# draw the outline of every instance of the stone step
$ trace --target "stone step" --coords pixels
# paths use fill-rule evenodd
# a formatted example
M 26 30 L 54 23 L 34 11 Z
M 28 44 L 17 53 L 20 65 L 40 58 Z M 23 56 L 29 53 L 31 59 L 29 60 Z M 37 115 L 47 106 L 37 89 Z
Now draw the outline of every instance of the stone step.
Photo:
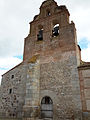
M 50 118 L 44 118 L 43 119 L 35 118 L 37 119 L 33 118 L 24 118 L 21 120 L 53 120 Z

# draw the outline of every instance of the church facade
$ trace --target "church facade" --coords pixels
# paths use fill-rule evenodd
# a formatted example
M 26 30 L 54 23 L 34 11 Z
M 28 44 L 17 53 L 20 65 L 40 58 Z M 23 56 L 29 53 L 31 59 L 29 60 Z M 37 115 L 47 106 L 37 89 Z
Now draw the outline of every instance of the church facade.
M 70 22 L 69 19 L 70 14 L 66 6 L 58 6 L 54 0 L 45 0 L 40 7 L 40 13 L 34 17 L 33 21 L 30 24 L 30 31 L 24 42 L 24 49 L 23 62 L 18 65 L 7 72 L 2 76 L 2 80 L 0 88 L 0 120 L 5 120 L 6 118 L 20 120 L 77 120 L 90 120 L 90 62 L 83 62 L 81 59 L 81 50 L 77 42 L 76 30 L 74 22 Z

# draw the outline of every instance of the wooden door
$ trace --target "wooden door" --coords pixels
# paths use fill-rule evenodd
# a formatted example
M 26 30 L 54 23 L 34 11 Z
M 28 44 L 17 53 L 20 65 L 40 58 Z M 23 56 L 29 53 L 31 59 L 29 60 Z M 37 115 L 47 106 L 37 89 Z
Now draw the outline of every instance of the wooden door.
M 43 98 L 41 102 L 41 118 L 53 118 L 53 103 L 50 97 L 47 96 Z

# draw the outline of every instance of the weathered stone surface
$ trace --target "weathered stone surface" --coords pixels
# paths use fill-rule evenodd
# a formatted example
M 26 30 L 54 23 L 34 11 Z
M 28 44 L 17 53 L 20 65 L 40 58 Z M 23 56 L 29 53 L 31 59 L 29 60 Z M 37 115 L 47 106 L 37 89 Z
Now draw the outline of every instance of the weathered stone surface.
M 6 73 L 3 77 L 1 87 L 2 92 L 1 95 L 1 102 L 0 115 L 3 117 L 21 117 L 22 108 L 24 104 L 25 89 L 26 85 L 25 86 L 26 80 L 25 82 L 26 76 L 25 78 L 26 74 L 25 70 L 27 65 L 20 64 L 20 65 L 16 67 L 10 71 Z M 12 75 L 14 76 L 12 79 Z
M 29 35 L 25 38 L 24 53 L 24 57 L 23 62 L 3 75 L 2 82 L 0 88 L 0 120 L 7 120 L 5 119 L 17 120 L 21 119 L 22 120 L 75 120 L 90 120 L 90 63 L 86 63 L 81 61 L 81 52 L 80 48 L 77 44 L 75 24 L 73 22 L 69 23 L 69 12 L 65 6 L 58 6 L 54 0 L 47 0 L 42 3 L 39 15 L 35 16 L 33 21 L 30 24 L 30 30 Z M 43 31 L 43 40 L 38 40 L 38 37 L 41 31 Z M 58 33 L 56 36 L 55 26 L 59 25 Z M 49 117 L 51 113 L 51 119 Z M 44 118 L 46 114 L 47 118 Z M 44 107 L 41 106 L 44 104 Z
M 42 72 L 40 72 L 40 85 L 41 99 L 46 95 L 51 97 L 53 101 L 53 105 L 54 109 L 53 111 L 55 114 L 54 119 L 63 119 L 67 118 L 71 119 L 75 113 L 76 114 L 77 114 L 76 111 L 81 111 L 80 94 L 80 90 L 78 80 L 78 73 L 77 68 L 75 68 L 76 61 L 75 60 L 75 56 L 72 56 L 71 58 L 71 53 L 69 57 L 69 58 L 65 60 L 60 60 L 56 62 L 47 63 L 43 64 L 41 64 L 40 69 Z M 68 54 L 69 56 L 69 53 Z M 79 115 L 80 117 L 80 114 Z

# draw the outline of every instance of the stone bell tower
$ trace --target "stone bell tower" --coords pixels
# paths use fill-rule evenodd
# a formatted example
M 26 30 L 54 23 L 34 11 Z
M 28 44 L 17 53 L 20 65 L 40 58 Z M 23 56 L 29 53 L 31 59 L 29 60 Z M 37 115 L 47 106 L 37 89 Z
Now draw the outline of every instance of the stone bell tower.
M 79 79 L 77 66 L 79 65 L 80 61 L 80 52 L 79 48 L 77 44 L 76 33 L 75 24 L 69 22 L 69 17 L 70 15 L 66 7 L 67 6 L 58 6 L 56 2 L 53 0 L 47 0 L 42 3 L 42 4 L 40 8 L 40 13 L 34 17 L 33 21 L 30 24 L 30 30 L 29 34 L 26 38 L 25 40 L 24 53 L 24 63 L 27 64 L 27 72 L 26 89 L 25 104 L 23 107 L 23 116 L 24 118 L 28 118 L 31 120 L 31 118 L 35 120 L 42 119 L 46 118 L 56 120 L 80 120 L 82 119 L 81 114 L 81 105 L 80 94 Z

